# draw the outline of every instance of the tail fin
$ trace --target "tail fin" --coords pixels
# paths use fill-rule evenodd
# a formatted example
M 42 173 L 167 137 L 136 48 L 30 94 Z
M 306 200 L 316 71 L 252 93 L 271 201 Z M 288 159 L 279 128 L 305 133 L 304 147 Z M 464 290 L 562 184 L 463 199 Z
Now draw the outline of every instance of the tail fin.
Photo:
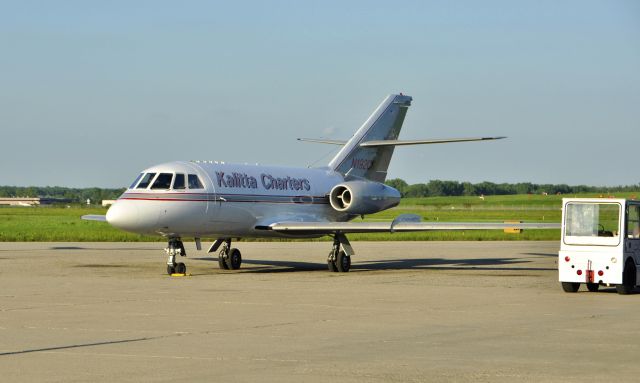
M 366 179 L 378 182 L 385 182 L 388 167 L 394 151 L 394 145 L 362 147 L 361 143 L 370 141 L 391 140 L 397 140 L 407 111 L 412 101 L 411 96 L 399 95 L 388 95 L 355 134 L 329 163 L 330 168 L 346 176 Z

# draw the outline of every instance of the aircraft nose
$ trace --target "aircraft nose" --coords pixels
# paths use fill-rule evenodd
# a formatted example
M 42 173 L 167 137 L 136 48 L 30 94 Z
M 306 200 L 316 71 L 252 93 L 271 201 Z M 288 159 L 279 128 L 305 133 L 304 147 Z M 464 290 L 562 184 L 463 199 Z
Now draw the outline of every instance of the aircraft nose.
M 139 217 L 137 206 L 129 201 L 119 200 L 112 205 L 107 212 L 106 217 L 107 222 L 113 226 L 126 231 L 133 231 L 135 232 L 138 227 Z

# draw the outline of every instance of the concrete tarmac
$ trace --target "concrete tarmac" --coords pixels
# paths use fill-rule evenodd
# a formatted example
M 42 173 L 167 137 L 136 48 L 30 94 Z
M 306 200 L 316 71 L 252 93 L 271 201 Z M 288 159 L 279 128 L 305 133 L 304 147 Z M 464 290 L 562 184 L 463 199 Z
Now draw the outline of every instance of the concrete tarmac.
M 578 294 L 563 293 L 556 278 L 558 242 L 353 242 L 356 252 L 351 273 L 328 273 L 325 262 L 331 243 L 237 243 L 244 259 L 241 271 L 218 270 L 217 259 L 195 251 L 193 243 L 186 244 L 189 255 L 185 260 L 191 277 L 168 277 L 162 243 L 3 243 L 0 247 L 0 380 L 7 382 L 142 382 L 147 381 L 276 382 L 529 382 L 638 381 L 640 366 L 635 360 L 640 342 L 637 322 L 640 315 L 640 295 L 618 296 L 612 288 L 589 294 L 583 286 Z

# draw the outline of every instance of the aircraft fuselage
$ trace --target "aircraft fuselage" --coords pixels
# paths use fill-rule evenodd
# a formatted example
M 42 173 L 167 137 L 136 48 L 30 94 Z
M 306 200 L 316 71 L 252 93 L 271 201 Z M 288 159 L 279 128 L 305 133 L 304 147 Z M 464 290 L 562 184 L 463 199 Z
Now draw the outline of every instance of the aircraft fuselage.
M 285 236 L 275 232 L 257 231 L 256 227 L 280 221 L 345 221 L 354 216 L 334 210 L 329 203 L 328 194 L 334 186 L 345 180 L 341 174 L 326 168 L 304 168 L 233 164 L 214 162 L 195 162 L 177 161 L 154 166 L 144 170 L 141 174 L 153 174 L 157 181 L 161 175 L 171 174 L 172 180 L 165 188 L 154 187 L 153 177 L 146 188 L 139 179 L 117 201 L 109 210 L 106 218 L 110 224 L 127 231 L 143 234 L 159 234 L 169 237 L 226 237 Z M 176 175 L 184 174 L 184 185 L 177 185 Z M 195 175 L 199 181 L 189 185 L 189 175 Z

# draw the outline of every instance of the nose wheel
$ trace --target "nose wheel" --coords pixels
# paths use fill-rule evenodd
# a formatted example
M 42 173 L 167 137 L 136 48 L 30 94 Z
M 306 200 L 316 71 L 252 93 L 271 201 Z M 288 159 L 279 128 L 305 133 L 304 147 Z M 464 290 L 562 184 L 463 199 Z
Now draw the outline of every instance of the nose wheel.
M 186 267 L 185 263 L 180 262 L 176 262 L 176 256 L 186 256 L 186 252 L 183 244 L 180 239 L 170 239 L 168 243 L 168 247 L 164 250 L 168 254 L 167 267 L 167 272 L 169 275 L 174 274 L 186 274 Z
M 185 274 L 186 272 L 186 267 L 185 263 L 180 262 L 175 265 L 176 266 L 168 265 L 167 266 L 167 272 L 169 275 L 174 274 Z

